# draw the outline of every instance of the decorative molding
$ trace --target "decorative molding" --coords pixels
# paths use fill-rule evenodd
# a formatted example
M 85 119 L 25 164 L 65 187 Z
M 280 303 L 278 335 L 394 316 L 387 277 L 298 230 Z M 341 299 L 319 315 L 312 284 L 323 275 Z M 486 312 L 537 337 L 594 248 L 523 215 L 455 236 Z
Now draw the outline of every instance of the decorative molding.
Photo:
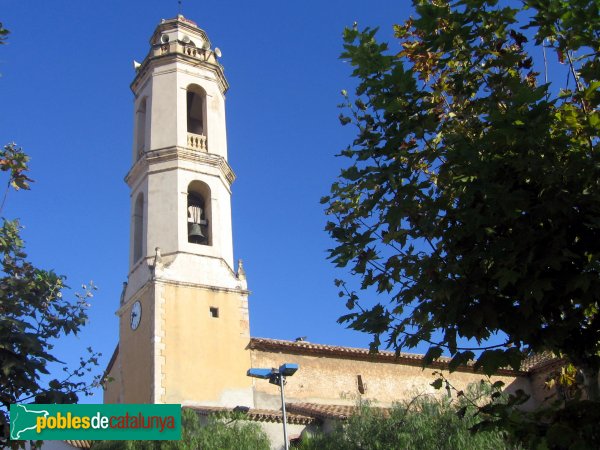
M 175 146 L 152 150 L 145 152 L 145 156 L 139 159 L 136 162 L 125 177 L 125 182 L 131 187 L 134 180 L 138 179 L 142 175 L 147 175 L 149 172 L 149 166 L 159 163 L 176 160 L 183 160 L 201 164 L 218 169 L 220 173 L 227 182 L 229 186 L 235 181 L 236 176 L 231 167 L 223 156 Z
M 168 279 L 158 278 L 155 281 L 165 284 L 168 284 L 174 286 L 191 287 L 199 289 L 211 291 L 216 292 L 223 292 L 241 294 L 239 295 L 248 296 L 250 293 L 250 291 L 243 289 L 239 288 L 235 288 L 219 287 L 211 285 L 207 285 L 199 283 L 187 282 Z

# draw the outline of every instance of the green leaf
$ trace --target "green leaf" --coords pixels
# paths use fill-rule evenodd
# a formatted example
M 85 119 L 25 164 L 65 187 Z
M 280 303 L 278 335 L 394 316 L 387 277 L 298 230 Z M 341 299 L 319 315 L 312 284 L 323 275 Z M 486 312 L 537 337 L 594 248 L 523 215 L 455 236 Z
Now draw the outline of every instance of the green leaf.
M 472 351 L 463 351 L 465 352 L 460 352 L 455 355 L 450 362 L 448 368 L 451 373 L 461 366 L 466 365 L 469 361 L 473 360 L 475 356 Z
M 433 381 L 433 382 L 429 384 L 436 389 L 441 389 L 443 385 L 443 379 L 441 378 L 437 378 L 437 379 Z
M 430 364 L 435 360 L 436 360 L 441 356 L 443 351 L 441 347 L 437 346 L 431 346 L 423 358 L 423 366 L 426 366 Z

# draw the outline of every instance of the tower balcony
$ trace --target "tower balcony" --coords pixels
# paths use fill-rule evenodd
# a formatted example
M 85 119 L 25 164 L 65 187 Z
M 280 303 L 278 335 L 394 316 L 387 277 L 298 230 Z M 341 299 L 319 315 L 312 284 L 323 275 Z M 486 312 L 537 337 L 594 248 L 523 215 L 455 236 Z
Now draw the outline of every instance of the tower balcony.
M 200 151 L 207 152 L 207 140 L 206 136 L 198 134 L 191 133 L 187 132 L 187 147 L 191 149 Z

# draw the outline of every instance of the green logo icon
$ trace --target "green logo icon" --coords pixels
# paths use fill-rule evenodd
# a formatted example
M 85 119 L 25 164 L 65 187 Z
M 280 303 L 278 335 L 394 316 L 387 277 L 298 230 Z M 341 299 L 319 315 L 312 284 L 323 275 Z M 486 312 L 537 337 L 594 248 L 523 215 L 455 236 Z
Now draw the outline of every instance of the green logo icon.
M 17 440 L 28 439 L 22 436 L 22 433 L 36 429 L 38 421 L 37 420 L 38 417 L 45 418 L 49 415 L 48 411 L 41 408 L 41 405 L 22 405 L 19 404 L 10 406 L 10 436 L 12 440 Z

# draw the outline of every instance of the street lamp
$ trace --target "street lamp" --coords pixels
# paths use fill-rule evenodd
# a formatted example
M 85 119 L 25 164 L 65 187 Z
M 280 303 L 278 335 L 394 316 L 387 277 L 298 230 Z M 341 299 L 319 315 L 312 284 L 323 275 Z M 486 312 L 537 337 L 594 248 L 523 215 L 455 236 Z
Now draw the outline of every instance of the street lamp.
M 270 383 L 280 386 L 281 398 L 282 403 L 283 425 L 284 445 L 285 450 L 289 450 L 289 445 L 287 435 L 287 426 L 285 402 L 284 386 L 286 382 L 285 378 L 293 375 L 298 369 L 298 364 L 286 363 L 277 368 L 270 369 L 262 368 L 252 368 L 247 371 L 247 376 L 263 379 L 268 379 Z

